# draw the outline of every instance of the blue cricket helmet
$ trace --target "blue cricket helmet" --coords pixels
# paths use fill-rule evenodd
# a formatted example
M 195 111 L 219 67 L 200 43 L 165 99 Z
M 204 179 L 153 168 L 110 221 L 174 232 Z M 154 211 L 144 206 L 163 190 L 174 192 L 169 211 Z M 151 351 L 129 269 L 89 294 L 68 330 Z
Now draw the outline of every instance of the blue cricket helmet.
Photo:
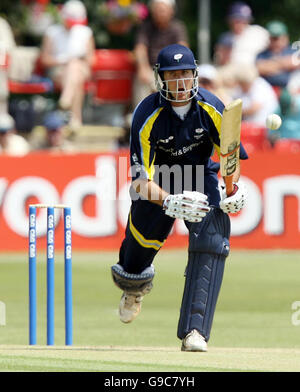
M 181 45 L 177 44 L 173 44 L 166 47 L 161 50 L 158 56 L 156 65 L 158 72 L 170 70 L 191 69 L 197 69 L 197 64 L 193 53 L 188 47 Z
M 173 102 L 186 102 L 192 99 L 198 93 L 198 78 L 197 63 L 191 50 L 185 46 L 177 44 L 173 44 L 162 49 L 159 54 L 157 59 L 157 63 L 154 67 L 155 83 L 157 89 L 162 97 L 167 100 Z M 169 88 L 169 83 L 172 80 L 165 80 L 163 75 L 164 71 L 175 71 L 178 70 L 193 70 L 193 77 L 176 79 L 177 87 L 175 91 L 171 91 Z M 183 82 L 185 91 L 189 93 L 189 97 L 187 99 L 181 100 L 176 97 L 179 92 L 178 85 Z M 190 79 L 192 82 L 192 87 L 187 89 L 186 85 Z

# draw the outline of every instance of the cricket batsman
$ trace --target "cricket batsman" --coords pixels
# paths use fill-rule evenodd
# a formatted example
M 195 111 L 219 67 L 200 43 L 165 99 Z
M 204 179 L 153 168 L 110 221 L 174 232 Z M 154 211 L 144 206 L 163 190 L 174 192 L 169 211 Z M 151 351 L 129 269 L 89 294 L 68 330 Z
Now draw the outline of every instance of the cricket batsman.
M 242 209 L 247 197 L 245 185 L 239 180 L 240 173 L 238 168 L 233 174 L 234 188 L 233 194 L 227 195 L 226 190 L 219 186 L 218 173 L 220 165 L 211 160 L 214 150 L 220 151 L 220 134 L 224 105 L 216 96 L 202 88 L 198 88 L 197 64 L 191 50 L 184 46 L 176 44 L 165 47 L 159 54 L 154 72 L 158 92 L 152 94 L 139 103 L 134 112 L 131 131 L 130 146 L 132 176 L 131 197 L 132 201 L 124 239 L 121 245 L 118 263 L 111 267 L 114 282 L 123 292 L 119 307 L 120 320 L 125 323 L 131 322 L 140 314 L 143 296 L 151 291 L 155 274 L 153 262 L 155 256 L 166 240 L 176 219 L 183 219 L 189 231 L 188 259 L 185 276 L 185 283 L 177 331 L 177 336 L 182 342 L 181 351 L 206 351 L 218 296 L 222 282 L 225 260 L 229 253 L 230 221 L 227 213 L 236 213 Z M 241 144 L 239 158 L 248 159 L 247 153 Z

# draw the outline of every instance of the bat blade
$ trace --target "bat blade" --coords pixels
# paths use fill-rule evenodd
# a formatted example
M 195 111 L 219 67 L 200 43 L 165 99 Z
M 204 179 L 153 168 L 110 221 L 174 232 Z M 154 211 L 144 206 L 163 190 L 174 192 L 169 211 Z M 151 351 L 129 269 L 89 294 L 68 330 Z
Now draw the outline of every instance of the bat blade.
M 233 191 L 233 174 L 238 169 L 239 165 L 240 141 L 242 114 L 242 99 L 237 99 L 225 107 L 221 124 L 220 145 L 220 164 L 221 174 L 224 179 L 226 187 L 226 192 L 228 197 Z

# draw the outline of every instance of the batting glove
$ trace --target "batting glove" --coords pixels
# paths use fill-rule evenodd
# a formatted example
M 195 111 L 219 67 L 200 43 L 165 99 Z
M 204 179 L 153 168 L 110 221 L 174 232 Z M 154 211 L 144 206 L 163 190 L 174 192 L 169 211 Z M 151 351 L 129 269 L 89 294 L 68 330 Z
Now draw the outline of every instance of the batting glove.
M 207 196 L 199 192 L 185 191 L 184 190 L 183 194 L 169 195 L 164 201 L 163 208 L 166 214 L 171 217 L 185 220 L 191 222 L 201 222 L 202 220 L 210 210 L 210 208 L 207 200 Z
M 240 180 L 236 183 L 234 183 L 234 191 L 232 195 L 228 196 L 227 196 L 225 187 L 223 185 L 219 185 L 221 200 L 219 204 L 220 208 L 226 213 L 236 213 L 240 211 L 245 205 L 248 195 L 247 189 L 244 183 Z

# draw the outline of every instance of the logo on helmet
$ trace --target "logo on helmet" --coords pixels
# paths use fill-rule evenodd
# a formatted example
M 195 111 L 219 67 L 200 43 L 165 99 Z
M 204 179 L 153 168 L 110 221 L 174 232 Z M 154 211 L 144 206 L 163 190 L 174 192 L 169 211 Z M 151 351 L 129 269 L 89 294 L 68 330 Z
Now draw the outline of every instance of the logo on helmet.
M 180 54 L 175 54 L 174 57 L 174 61 L 175 59 L 178 63 L 180 60 L 183 56 L 183 54 L 178 53 Z

